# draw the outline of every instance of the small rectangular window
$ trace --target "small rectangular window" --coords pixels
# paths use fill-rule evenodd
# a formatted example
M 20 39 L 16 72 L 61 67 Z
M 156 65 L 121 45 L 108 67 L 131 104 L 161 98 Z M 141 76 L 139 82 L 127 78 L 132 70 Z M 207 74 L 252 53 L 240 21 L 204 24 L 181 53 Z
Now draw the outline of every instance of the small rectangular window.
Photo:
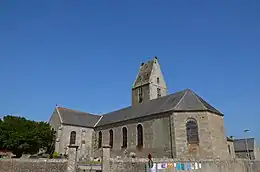
M 157 84 L 161 83 L 160 82 L 160 78 L 158 76 L 157 78 Z
M 138 102 L 141 103 L 142 103 L 143 98 L 142 87 L 138 89 Z
M 157 96 L 158 98 L 161 97 L 161 89 L 159 88 L 157 88 Z
M 138 94 L 142 94 L 142 87 L 140 88 L 138 88 Z

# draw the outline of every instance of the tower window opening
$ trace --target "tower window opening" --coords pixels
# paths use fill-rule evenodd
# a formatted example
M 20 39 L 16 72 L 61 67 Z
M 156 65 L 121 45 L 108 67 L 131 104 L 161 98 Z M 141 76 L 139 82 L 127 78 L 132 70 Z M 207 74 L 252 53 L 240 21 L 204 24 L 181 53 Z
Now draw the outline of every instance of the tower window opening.
M 159 88 L 157 88 L 157 96 L 158 98 L 161 97 L 161 89 Z
M 143 99 L 142 87 L 138 89 L 138 102 L 141 103 L 142 103 Z
M 157 84 L 161 83 L 160 82 L 160 78 L 158 76 L 157 78 Z

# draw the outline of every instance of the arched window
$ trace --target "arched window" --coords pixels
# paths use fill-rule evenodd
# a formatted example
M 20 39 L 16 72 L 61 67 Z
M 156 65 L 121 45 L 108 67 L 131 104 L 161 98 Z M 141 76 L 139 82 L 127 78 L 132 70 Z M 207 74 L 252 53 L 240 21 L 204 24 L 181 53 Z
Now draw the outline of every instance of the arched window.
M 137 127 L 137 145 L 138 147 L 142 147 L 143 145 L 143 128 L 141 124 L 138 124 Z
M 109 140 L 110 138 L 109 143 L 110 147 L 113 148 L 113 130 L 111 130 L 113 129 L 109 130 Z
M 198 127 L 197 123 L 195 119 L 189 119 L 186 124 L 187 141 L 190 144 L 199 144 L 199 140 Z
M 127 128 L 125 127 L 124 126 L 122 130 L 123 138 L 123 143 L 122 148 L 127 148 Z
M 73 130 L 70 134 L 70 143 L 71 145 L 76 143 L 76 132 L 74 131 Z
M 102 146 L 102 133 L 103 132 L 99 131 L 98 138 L 98 148 L 101 148 Z

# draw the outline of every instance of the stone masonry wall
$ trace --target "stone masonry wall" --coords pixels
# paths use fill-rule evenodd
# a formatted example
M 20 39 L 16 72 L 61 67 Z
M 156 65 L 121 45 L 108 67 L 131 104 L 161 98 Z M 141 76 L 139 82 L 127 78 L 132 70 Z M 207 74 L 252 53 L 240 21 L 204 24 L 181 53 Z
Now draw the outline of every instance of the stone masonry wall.
M 149 85 L 140 86 L 142 87 L 142 90 L 143 102 L 146 102 L 150 100 L 150 90 Z M 139 86 L 138 88 L 134 88 L 132 91 L 132 105 L 136 105 L 139 104 L 139 99 L 138 92 Z
M 260 162 L 260 148 L 258 146 L 255 150 L 255 160 L 259 160 Z
M 156 61 L 153 66 L 152 72 L 150 78 L 150 98 L 152 99 L 156 99 L 157 97 L 157 88 L 160 88 L 161 92 L 161 96 L 166 96 L 168 93 L 168 91 L 166 83 L 164 79 L 163 72 L 162 74 L 161 68 L 158 61 L 156 59 Z M 157 83 L 157 78 L 159 78 L 159 83 Z
M 213 156 L 213 150 L 211 136 L 209 122 L 208 124 L 209 118 L 207 112 L 180 112 L 178 113 L 174 113 L 172 117 L 174 121 L 173 128 L 174 126 L 175 135 L 176 141 L 175 139 L 176 149 L 176 157 L 181 158 L 212 158 Z M 196 120 L 198 124 L 199 134 L 199 138 L 200 142 L 198 146 L 195 145 L 194 144 L 192 148 L 187 142 L 186 125 L 186 123 L 189 118 L 192 118 Z
M 75 126 L 63 125 L 62 128 L 60 139 L 60 148 L 59 153 L 60 153 L 64 154 L 67 147 L 68 147 L 70 140 L 70 133 L 73 131 L 77 132 L 76 133 L 76 143 L 75 145 L 79 146 L 78 151 L 78 158 L 89 156 L 91 156 L 92 150 L 92 136 L 94 132 L 94 129 L 90 128 L 81 127 L 79 126 Z
M 189 171 L 200 172 L 250 172 L 250 167 L 249 169 L 248 162 L 244 160 L 228 160 L 226 161 L 202 161 L 201 164 L 201 168 L 196 170 L 196 169 Z M 147 160 L 135 160 L 127 159 L 129 160 L 124 159 L 124 161 L 120 160 L 111 159 L 110 164 L 110 172 L 146 172 L 145 167 Z M 252 170 L 251 172 L 260 172 L 260 161 L 254 161 L 252 165 Z M 154 159 L 154 162 L 157 163 L 167 162 L 176 163 L 185 163 L 185 162 L 177 160 L 174 161 L 170 160 L 158 160 Z M 172 172 L 177 172 L 176 168 L 168 168 L 170 169 L 159 170 L 157 171 Z M 186 170 L 182 170 L 182 172 L 189 172 Z
M 228 159 L 231 158 L 231 157 L 228 150 L 228 145 L 227 140 L 226 133 L 224 125 L 224 117 L 214 114 L 210 112 L 207 112 L 208 116 L 210 129 L 211 139 L 213 151 L 214 158 Z
M 150 152 L 155 158 L 161 158 L 165 157 L 172 158 L 211 159 L 221 159 L 223 160 L 232 159 L 232 155 L 228 151 L 228 146 L 224 126 L 224 118 L 208 112 L 186 112 L 170 113 L 166 113 L 128 121 L 110 125 L 96 128 L 95 130 L 96 140 L 98 140 L 97 133 L 102 130 L 102 144 L 109 145 L 109 130 L 112 129 L 114 138 L 113 148 L 111 150 L 111 156 L 114 157 L 119 156 L 123 157 L 131 152 L 136 153 L 136 157 L 145 159 Z M 198 145 L 189 145 L 187 142 L 186 123 L 189 118 L 193 118 L 198 122 L 199 136 L 200 141 Z M 143 144 L 143 149 L 137 149 L 137 125 L 142 124 L 144 137 Z M 127 141 L 127 148 L 121 148 L 122 144 L 122 127 L 126 127 L 128 132 Z M 94 152 L 96 157 L 101 157 L 100 149 L 95 149 Z
M 229 153 L 231 157 L 232 158 L 236 158 L 234 147 L 234 145 L 232 141 L 227 141 L 227 142 L 229 149 Z
M 102 131 L 102 144 L 107 145 L 109 144 L 109 130 L 112 129 L 114 134 L 114 142 L 113 147 L 111 150 L 111 157 L 121 156 L 124 157 L 125 155 L 125 151 L 127 151 L 127 156 L 129 156 L 130 152 L 135 152 L 137 157 L 142 157 L 146 158 L 150 152 L 154 157 L 166 157 L 171 158 L 171 139 L 169 127 L 170 123 L 169 124 L 170 113 L 166 113 L 164 114 L 158 114 L 158 116 L 151 116 L 148 118 L 143 118 L 135 120 L 129 121 L 126 123 L 122 122 L 119 124 L 111 125 L 108 127 L 97 128 L 96 133 L 96 137 L 99 131 Z M 137 125 L 140 124 L 143 126 L 143 149 L 137 149 Z M 127 127 L 128 134 L 127 143 L 127 148 L 121 148 L 122 144 L 122 127 Z M 95 149 L 96 155 L 97 157 L 101 156 L 96 154 L 100 152 L 99 149 Z M 95 138 L 98 140 L 98 137 Z
M 138 102 L 138 90 L 141 86 L 143 93 L 143 102 L 146 102 L 150 100 L 158 98 L 157 97 L 157 88 L 160 88 L 161 92 L 161 96 L 166 96 L 167 94 L 168 93 L 166 84 L 164 79 L 163 74 L 160 67 L 158 60 L 154 59 L 153 58 L 154 62 L 152 68 L 152 69 L 149 80 L 149 84 L 141 85 L 143 84 L 138 84 L 137 87 L 133 88 L 132 93 L 132 105 L 140 104 Z M 159 83 L 157 83 L 157 78 L 159 78 Z M 147 73 L 148 75 L 149 77 L 149 73 Z
M 248 157 L 248 153 L 245 151 L 241 152 L 237 152 L 235 153 L 237 158 L 243 159 L 247 159 Z M 251 158 L 252 159 L 254 160 L 255 159 L 254 154 L 255 154 L 252 150 L 251 152 L 250 150 L 249 155 Z
M 54 130 L 56 131 L 55 136 L 55 152 L 59 152 L 60 148 L 60 141 L 61 129 L 60 131 L 61 127 L 61 120 L 59 115 L 56 109 L 56 107 L 49 121 L 49 123 Z
M 173 123 L 175 137 L 176 153 L 176 158 L 192 158 L 199 159 L 197 158 L 208 159 L 213 159 L 217 158 L 225 160 L 231 159 L 231 155 L 228 152 L 228 148 L 226 136 L 224 126 L 224 122 L 223 117 L 207 112 L 179 112 L 173 114 L 172 120 L 174 120 L 174 125 Z M 200 139 L 199 145 L 189 145 L 187 142 L 186 123 L 189 118 L 192 118 L 196 120 L 198 124 L 199 134 L 199 141 Z
M 66 172 L 67 170 L 67 161 L 59 160 L 46 160 L 48 161 L 42 160 L 31 160 L 13 159 L 1 159 L 0 162 L 0 172 Z
M 59 115 L 56 109 L 56 107 L 49 121 L 49 123 L 54 130 L 57 131 L 58 131 L 58 129 L 61 125 L 61 123 Z

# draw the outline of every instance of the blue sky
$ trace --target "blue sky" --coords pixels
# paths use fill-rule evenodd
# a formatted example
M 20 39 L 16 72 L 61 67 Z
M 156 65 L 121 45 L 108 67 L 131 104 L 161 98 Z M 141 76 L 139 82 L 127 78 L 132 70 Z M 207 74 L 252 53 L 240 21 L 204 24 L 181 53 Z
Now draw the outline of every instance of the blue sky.
M 106 113 L 127 106 L 131 103 L 131 87 L 137 74 L 140 64 L 150 59 L 154 56 L 158 56 L 170 93 L 185 89 L 190 88 L 225 114 L 225 124 L 228 135 L 243 137 L 243 128 L 251 129 L 250 136 L 254 136 L 260 139 L 259 125 L 260 67 L 260 0 L 254 0 L 220 0 L 216 1 L 184 0 L 159 1 L 151 0 L 133 1 L 111 0 L 107 1 L 87 0 L 71 1 L 65 0 L 25 1 L 1 0 L 0 8 L 0 116 L 7 114 L 19 115 L 34 120 L 48 120 L 56 104 L 66 107 L 93 113 Z

